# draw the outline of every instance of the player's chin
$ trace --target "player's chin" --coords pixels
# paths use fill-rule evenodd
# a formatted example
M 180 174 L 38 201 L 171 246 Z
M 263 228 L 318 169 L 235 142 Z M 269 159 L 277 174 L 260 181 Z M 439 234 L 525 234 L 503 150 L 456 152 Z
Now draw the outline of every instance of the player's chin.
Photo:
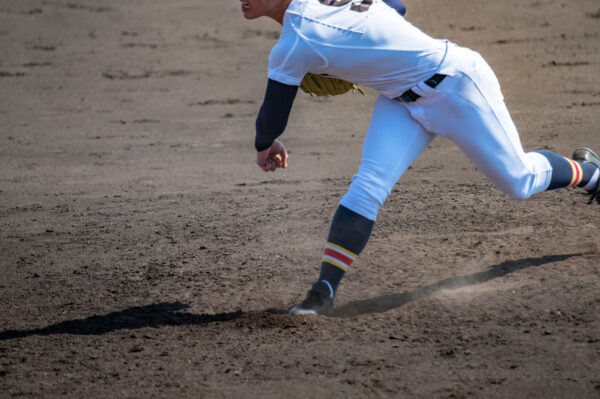
M 244 14 L 243 14 L 245 19 L 250 20 L 256 19 L 260 16 L 256 15 L 251 14 L 253 13 L 248 12 L 244 12 Z
M 259 15 L 256 15 L 251 8 L 242 6 L 242 12 L 245 19 L 249 19 L 249 20 L 258 18 Z

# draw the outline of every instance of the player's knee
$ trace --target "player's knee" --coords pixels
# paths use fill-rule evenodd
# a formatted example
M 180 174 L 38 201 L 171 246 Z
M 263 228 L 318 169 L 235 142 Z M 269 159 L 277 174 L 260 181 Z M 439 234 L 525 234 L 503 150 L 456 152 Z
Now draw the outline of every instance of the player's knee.
M 342 200 L 341 204 L 367 218 L 371 220 L 375 220 L 379 210 L 390 193 L 385 186 L 372 177 L 362 174 L 357 174 L 354 178 L 347 193 Z
M 511 190 L 506 193 L 511 199 L 520 200 L 524 200 L 528 199 L 531 195 L 527 193 L 521 191 L 515 190 Z
M 371 201 L 375 202 L 378 206 L 382 206 L 389 194 L 391 189 L 386 183 L 382 175 L 374 172 L 368 172 L 364 173 L 360 173 L 354 176 L 349 190 L 356 192 L 362 197 Z
M 514 162 L 506 162 L 498 165 L 491 171 L 488 169 L 486 175 L 491 182 L 504 193 L 513 199 L 520 200 L 526 200 L 535 194 L 547 190 L 550 181 L 552 170 L 545 156 L 536 152 L 526 153 Z
M 348 195 L 360 202 L 369 203 L 378 208 L 382 206 L 387 196 L 385 189 L 369 180 L 362 177 L 358 177 L 353 179 L 353 180 L 348 191 Z
M 524 177 L 520 179 L 514 181 L 509 186 L 503 190 L 511 199 L 520 200 L 525 200 L 529 198 L 533 194 L 532 189 L 531 179 Z

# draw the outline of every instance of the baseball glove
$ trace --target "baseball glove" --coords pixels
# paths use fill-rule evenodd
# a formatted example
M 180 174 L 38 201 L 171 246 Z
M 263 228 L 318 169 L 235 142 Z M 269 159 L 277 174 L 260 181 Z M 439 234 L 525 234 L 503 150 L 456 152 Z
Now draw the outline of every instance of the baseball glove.
M 307 73 L 302 80 L 300 87 L 303 91 L 311 95 L 322 96 L 330 96 L 343 94 L 351 90 L 355 92 L 356 90 L 364 96 L 366 95 L 363 89 L 353 83 L 340 79 L 320 75 L 309 73 Z

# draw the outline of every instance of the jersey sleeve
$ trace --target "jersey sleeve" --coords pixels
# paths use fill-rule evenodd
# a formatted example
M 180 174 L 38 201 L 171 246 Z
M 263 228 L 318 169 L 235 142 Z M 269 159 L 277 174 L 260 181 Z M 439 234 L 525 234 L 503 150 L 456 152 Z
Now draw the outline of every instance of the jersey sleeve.
M 287 85 L 299 86 L 305 74 L 309 72 L 323 62 L 322 60 L 294 30 L 294 29 L 288 26 L 283 29 L 279 40 L 272 50 L 269 57 L 268 78 Z

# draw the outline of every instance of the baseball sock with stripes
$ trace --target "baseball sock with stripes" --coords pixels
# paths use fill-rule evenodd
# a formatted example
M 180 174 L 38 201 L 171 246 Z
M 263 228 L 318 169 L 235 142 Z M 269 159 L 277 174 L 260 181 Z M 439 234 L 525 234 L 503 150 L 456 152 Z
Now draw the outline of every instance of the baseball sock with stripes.
M 322 259 L 319 281 L 323 281 L 330 289 L 332 299 L 342 278 L 350 266 L 367 244 L 373 228 L 374 222 L 356 213 L 341 205 L 340 204 L 333 218 L 324 251 Z
M 542 155 L 547 158 L 552 168 L 552 174 L 550 184 L 547 190 L 551 190 L 566 187 L 581 187 L 588 191 L 592 191 L 598 186 L 600 171 L 595 165 L 585 162 L 580 162 L 569 159 L 547 150 L 537 151 Z

